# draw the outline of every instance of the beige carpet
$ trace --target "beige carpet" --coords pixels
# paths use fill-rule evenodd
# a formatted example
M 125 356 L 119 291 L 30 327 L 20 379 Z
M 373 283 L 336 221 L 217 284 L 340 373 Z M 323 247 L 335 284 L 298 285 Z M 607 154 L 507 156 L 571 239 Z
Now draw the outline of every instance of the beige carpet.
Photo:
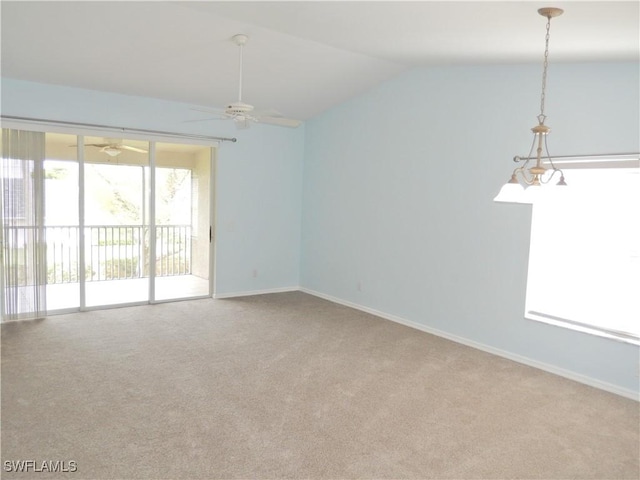
M 225 300 L 203 300 L 64 315 L 37 322 L 2 325 L 2 478 L 145 479 L 287 478 L 506 479 L 639 479 L 639 407 L 638 403 L 301 293 L 296 292 Z M 7 473 L 7 462 L 22 460 L 77 462 L 76 473 Z

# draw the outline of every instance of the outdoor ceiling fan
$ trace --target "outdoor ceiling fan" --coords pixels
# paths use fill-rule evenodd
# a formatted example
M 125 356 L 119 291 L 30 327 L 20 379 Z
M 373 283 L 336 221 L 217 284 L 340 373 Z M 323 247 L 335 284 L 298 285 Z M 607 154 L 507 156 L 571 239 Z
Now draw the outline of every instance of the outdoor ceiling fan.
M 247 128 L 252 123 L 257 122 L 293 128 L 298 127 L 302 122 L 298 120 L 283 117 L 277 112 L 273 110 L 263 111 L 256 111 L 254 106 L 243 102 L 242 97 L 243 65 L 243 48 L 246 44 L 248 40 L 248 36 L 243 34 L 236 34 L 231 39 L 239 48 L 239 72 L 238 101 L 229 103 L 222 109 L 191 108 L 192 110 L 215 114 L 217 117 L 191 121 L 197 121 L 217 119 L 232 119 L 238 128 Z
M 105 139 L 105 143 L 99 143 L 85 144 L 85 146 L 88 146 L 100 148 L 100 152 L 108 155 L 112 157 L 115 157 L 119 155 L 124 151 L 130 151 L 138 153 L 148 153 L 147 150 L 123 144 L 121 139 Z M 71 145 L 72 147 L 76 147 L 78 145 Z

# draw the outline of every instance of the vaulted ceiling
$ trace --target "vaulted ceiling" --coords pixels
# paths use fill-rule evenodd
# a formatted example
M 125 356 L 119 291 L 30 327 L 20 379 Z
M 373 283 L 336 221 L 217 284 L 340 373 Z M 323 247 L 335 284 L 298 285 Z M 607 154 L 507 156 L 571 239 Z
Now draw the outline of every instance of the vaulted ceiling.
M 402 72 L 418 66 L 542 62 L 546 19 L 537 14 L 538 7 L 560 6 L 566 13 L 552 21 L 550 62 L 617 61 L 639 61 L 639 2 L 560 2 L 552 4 L 525 1 L 503 2 L 415 1 L 405 2 L 331 1 L 241 2 L 181 1 L 177 2 L 123 1 L 95 2 L 17 2 L 4 0 L 0 3 L 2 26 L 2 77 L 178 101 L 198 106 L 219 107 L 237 99 L 238 48 L 229 39 L 238 32 L 250 36 L 244 52 L 244 100 L 261 108 L 273 108 L 292 118 L 307 119 Z M 203 115 L 191 111 L 193 119 Z

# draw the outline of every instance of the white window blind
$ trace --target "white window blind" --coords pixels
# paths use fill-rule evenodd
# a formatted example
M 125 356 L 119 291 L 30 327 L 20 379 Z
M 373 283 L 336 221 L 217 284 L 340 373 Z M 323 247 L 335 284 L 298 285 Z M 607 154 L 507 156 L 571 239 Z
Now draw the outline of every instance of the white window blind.
M 46 314 L 46 244 L 44 224 L 44 187 L 43 166 L 45 148 L 44 133 L 3 129 L 2 134 L 2 157 L 0 161 L 0 183 L 2 207 L 0 211 L 0 254 L 2 258 L 0 273 L 0 293 L 2 320 L 41 318 Z
M 569 187 L 558 195 L 534 203 L 533 212 L 525 317 L 578 330 L 640 344 L 640 172 L 637 168 L 601 168 L 573 169 L 566 175 Z

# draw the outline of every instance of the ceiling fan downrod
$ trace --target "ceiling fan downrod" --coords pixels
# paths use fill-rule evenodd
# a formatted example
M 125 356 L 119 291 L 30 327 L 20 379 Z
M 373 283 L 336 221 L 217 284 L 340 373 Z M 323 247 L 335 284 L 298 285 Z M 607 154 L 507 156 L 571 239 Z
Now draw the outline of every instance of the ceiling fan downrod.
M 243 48 L 246 44 L 248 40 L 248 36 L 243 34 L 237 34 L 232 37 L 232 41 L 239 47 L 239 89 L 238 102 L 241 103 L 242 101 L 242 89 L 243 67 Z

